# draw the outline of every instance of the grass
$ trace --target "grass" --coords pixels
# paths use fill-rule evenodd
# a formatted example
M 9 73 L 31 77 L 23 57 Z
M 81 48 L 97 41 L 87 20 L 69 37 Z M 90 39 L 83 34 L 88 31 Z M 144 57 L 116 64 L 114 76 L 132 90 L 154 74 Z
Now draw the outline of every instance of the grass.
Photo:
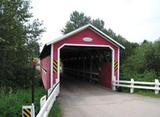
M 48 117 L 61 117 L 61 113 L 58 101 L 54 101 L 56 102 L 54 103 L 52 108 L 50 112 Z
M 135 90 L 135 93 L 138 94 L 145 96 L 153 97 L 160 98 L 160 94 L 155 94 L 155 92 L 150 90 Z
M 18 89 L 15 91 L 11 91 L 13 90 L 6 91 L 6 89 L 5 88 L 1 88 L 0 91 L 0 116 L 3 117 L 20 117 L 21 115 L 21 110 L 23 105 L 30 105 L 31 103 L 31 90 L 30 88 L 26 89 Z M 40 103 L 39 101 L 42 96 L 45 95 L 45 91 L 44 88 L 40 87 L 36 87 L 35 90 L 35 110 L 37 114 L 38 112 L 40 107 Z
M 139 94 L 140 95 L 147 96 L 151 97 L 160 98 L 160 93 L 158 94 L 154 94 L 156 93 L 152 90 L 148 90 L 138 89 L 134 89 L 134 94 Z M 128 88 L 123 88 L 125 87 L 122 88 L 121 86 L 121 92 L 129 93 L 130 91 L 130 89 Z

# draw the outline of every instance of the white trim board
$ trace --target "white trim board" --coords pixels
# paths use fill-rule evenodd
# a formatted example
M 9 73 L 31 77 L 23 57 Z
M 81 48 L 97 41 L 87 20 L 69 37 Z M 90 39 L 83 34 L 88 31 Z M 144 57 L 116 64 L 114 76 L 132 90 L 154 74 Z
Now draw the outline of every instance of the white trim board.
M 114 49 L 109 45 L 98 45 L 84 44 L 75 44 L 65 43 L 59 47 L 58 50 L 58 70 L 57 74 L 58 76 L 57 77 L 59 82 L 60 80 L 60 65 L 59 67 L 60 63 L 60 52 L 61 48 L 63 48 L 65 46 L 80 46 L 85 47 L 83 46 L 92 47 L 107 47 L 111 49 L 112 53 L 112 75 L 111 82 L 115 80 L 114 77 L 115 79 L 114 74 Z
M 50 63 L 51 61 L 50 66 L 50 71 L 51 69 L 50 74 L 50 86 L 52 89 L 53 83 L 53 44 L 51 44 L 51 59 Z
M 46 44 L 47 46 L 51 44 L 53 44 L 64 39 L 77 33 L 89 27 L 93 29 L 97 32 L 99 33 L 107 39 L 105 40 L 108 40 L 119 46 L 124 49 L 125 49 L 125 47 L 113 39 L 109 36 L 104 33 L 94 26 L 90 24 L 88 24 L 84 26 L 73 31 L 58 38 L 49 42 Z
M 118 73 L 117 77 L 118 75 L 117 80 L 119 80 L 120 74 L 120 48 L 118 48 Z

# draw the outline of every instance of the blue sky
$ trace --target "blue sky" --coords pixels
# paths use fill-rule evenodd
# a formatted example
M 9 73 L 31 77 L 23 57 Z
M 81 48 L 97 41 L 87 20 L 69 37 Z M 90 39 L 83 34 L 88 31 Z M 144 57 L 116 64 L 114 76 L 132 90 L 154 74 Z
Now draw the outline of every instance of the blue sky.
M 38 18 L 44 22 L 44 26 L 46 27 L 46 32 L 44 33 L 42 38 L 40 42 L 43 44 L 52 40 L 62 35 L 60 30 L 65 26 L 65 24 L 69 19 L 70 14 L 74 11 L 76 10 L 80 12 L 84 12 L 87 16 L 90 16 L 95 19 L 95 18 L 99 18 L 105 21 L 105 26 L 106 28 L 110 28 L 116 33 L 121 35 L 127 39 L 128 41 L 141 43 L 144 39 L 151 41 L 154 41 L 160 37 L 160 0 L 31 0 L 31 6 L 34 6 L 33 7 L 32 11 L 35 18 Z

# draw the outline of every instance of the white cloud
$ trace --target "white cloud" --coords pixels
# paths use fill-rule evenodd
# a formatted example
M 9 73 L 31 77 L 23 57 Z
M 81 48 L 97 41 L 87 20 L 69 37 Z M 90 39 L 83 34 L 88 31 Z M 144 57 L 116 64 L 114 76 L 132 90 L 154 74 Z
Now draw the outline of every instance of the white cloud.
M 33 12 L 35 17 L 40 19 L 44 21 L 44 25 L 47 29 L 47 30 L 46 34 L 45 32 L 41 41 L 44 44 L 49 41 L 61 35 L 60 29 L 61 30 L 64 26 L 65 24 L 69 19 L 70 14 L 75 10 L 82 12 L 83 12 L 87 15 L 92 17 L 93 18 L 99 18 L 105 21 L 106 25 L 105 24 L 106 28 L 110 28 L 114 30 L 117 34 L 121 34 L 123 36 L 128 40 L 132 42 L 141 42 L 145 39 L 147 39 L 151 41 L 153 41 L 159 37 L 160 37 L 160 32 L 159 34 L 160 26 L 160 6 L 159 8 L 160 1 L 156 0 L 56 0 L 58 1 L 50 0 L 32 0 Z

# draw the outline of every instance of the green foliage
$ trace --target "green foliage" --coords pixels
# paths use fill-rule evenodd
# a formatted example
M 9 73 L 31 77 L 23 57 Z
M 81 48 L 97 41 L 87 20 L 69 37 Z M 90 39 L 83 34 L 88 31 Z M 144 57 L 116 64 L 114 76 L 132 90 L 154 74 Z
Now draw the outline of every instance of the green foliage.
M 39 45 L 37 41 L 39 40 L 41 34 L 44 30 L 41 27 L 42 23 L 40 23 L 37 19 L 35 20 L 31 20 L 32 16 L 33 15 L 29 12 L 30 6 L 30 2 L 26 0 L 1 0 L 0 3 L 0 55 L 0 64 L 1 68 L 0 73 L 0 87 L 4 86 L 15 87 L 19 86 L 22 87 L 27 87 L 29 83 L 27 82 L 30 80 L 31 76 L 31 61 L 33 57 L 37 57 L 39 54 Z
M 160 73 L 158 65 L 159 67 L 160 63 L 159 64 L 160 59 L 159 55 L 160 47 L 159 49 L 160 43 L 158 43 L 158 41 L 154 43 L 149 42 L 145 41 L 141 44 L 141 45 L 136 47 L 130 56 L 125 60 L 123 65 L 122 66 L 123 72 L 122 70 L 123 74 L 122 78 L 127 80 L 131 78 L 134 78 L 135 80 L 144 81 L 154 81 L 154 79 L 158 79 Z
M 61 112 L 58 101 L 55 101 L 51 110 L 48 117 L 61 117 L 61 115 L 62 117 Z
M 121 79 L 125 79 L 130 80 L 130 78 L 134 78 L 136 80 L 152 81 L 160 76 L 160 40 L 157 41 L 153 43 L 149 42 L 146 40 L 144 40 L 144 42 L 142 44 L 132 43 L 128 41 L 123 37 L 121 35 L 117 35 L 112 29 L 107 29 L 104 27 L 105 23 L 104 21 L 98 18 L 99 19 L 92 19 L 91 17 L 87 16 L 83 13 L 80 13 L 76 11 L 75 11 L 71 14 L 70 19 L 67 23 L 66 22 L 65 28 L 61 31 L 65 34 L 72 31 L 89 23 L 93 25 L 103 32 L 108 35 L 116 41 L 120 43 L 126 47 L 126 49 L 125 50 L 121 49 L 120 52 L 121 62 L 120 60 L 121 66 Z
M 160 41 L 159 40 L 152 44 L 151 48 L 150 46 L 150 49 L 147 53 L 145 57 L 146 57 L 146 67 L 149 69 L 151 69 L 155 71 L 158 77 L 159 75 L 160 77 Z
M 78 11 L 74 11 L 70 16 L 70 20 L 66 23 L 65 27 L 62 29 L 62 33 L 65 34 L 70 32 L 85 25 L 90 23 L 91 24 L 96 27 L 103 32 L 108 35 L 112 38 L 126 47 L 125 53 L 124 50 L 121 50 L 121 55 L 122 59 L 121 63 L 123 63 L 124 60 L 132 53 L 133 49 L 134 48 L 138 46 L 138 44 L 136 43 L 132 43 L 128 42 L 125 38 L 118 34 L 118 35 L 111 29 L 107 29 L 103 26 L 105 26 L 105 22 L 102 20 L 98 18 L 97 19 L 93 19 L 89 16 L 87 16 L 83 13 L 79 13 Z
M 129 56 L 127 60 L 124 62 L 123 69 L 124 71 L 132 74 L 134 72 L 132 71 L 137 71 L 138 73 L 140 72 L 144 72 L 145 68 L 144 70 L 145 66 L 146 60 L 145 56 L 147 52 L 150 48 L 150 45 L 148 44 L 142 44 L 141 46 L 137 47 L 134 51 L 131 56 Z
M 103 20 L 99 19 L 93 19 L 91 22 L 92 26 L 93 25 L 100 30 L 103 31 L 105 30 L 104 26 L 105 24 Z
M 140 73 L 136 73 L 131 76 L 131 78 L 132 78 L 137 81 L 149 81 L 154 82 L 154 80 L 156 77 L 156 75 L 154 71 L 147 71 Z
M 124 44 L 129 43 L 125 38 L 120 35 L 118 35 L 111 29 L 107 29 L 103 26 L 105 26 L 105 22 L 102 20 L 98 18 L 97 19 L 93 19 L 89 16 L 87 16 L 83 13 L 81 12 L 79 13 L 78 11 L 74 11 L 70 16 L 70 20 L 66 23 L 65 27 L 61 30 L 63 34 L 69 33 L 70 32 L 87 24 L 91 24 L 96 27 L 100 30 L 108 35 L 123 45 L 126 45 Z
M 65 34 L 68 33 L 74 30 L 87 24 L 90 23 L 90 19 L 91 21 L 90 17 L 85 16 L 85 14 L 84 13 L 80 13 L 76 11 L 74 11 L 70 16 L 70 21 L 67 22 L 65 28 L 61 31 Z
M 103 26 L 105 26 L 105 22 L 102 20 L 98 18 L 96 19 L 91 19 L 91 17 L 90 16 L 86 16 L 84 13 L 76 11 L 74 11 L 70 16 L 70 20 L 66 23 L 65 27 L 61 30 L 63 34 L 65 34 L 70 32 L 87 24 L 91 24 L 96 27 L 100 30 L 108 35 L 114 39 L 122 44 L 126 44 L 124 43 L 129 42 L 127 40 L 120 35 L 116 35 L 116 33 L 111 29 L 107 29 Z
M 151 90 L 149 90 L 145 91 L 147 90 L 143 91 L 145 90 L 135 89 L 135 93 L 145 96 L 153 97 L 156 98 L 160 98 L 160 94 L 156 94 L 155 96 L 155 92 Z
M 31 90 L 30 88 L 26 89 L 17 89 L 16 91 L 11 88 L 1 88 L 0 91 L 0 116 L 3 117 L 20 117 L 21 115 L 22 104 L 23 105 L 30 105 L 31 103 Z M 45 91 L 44 88 L 40 87 L 36 87 L 35 90 L 35 101 L 36 113 L 38 113 L 40 108 L 40 103 L 39 101 L 42 96 L 45 95 Z

